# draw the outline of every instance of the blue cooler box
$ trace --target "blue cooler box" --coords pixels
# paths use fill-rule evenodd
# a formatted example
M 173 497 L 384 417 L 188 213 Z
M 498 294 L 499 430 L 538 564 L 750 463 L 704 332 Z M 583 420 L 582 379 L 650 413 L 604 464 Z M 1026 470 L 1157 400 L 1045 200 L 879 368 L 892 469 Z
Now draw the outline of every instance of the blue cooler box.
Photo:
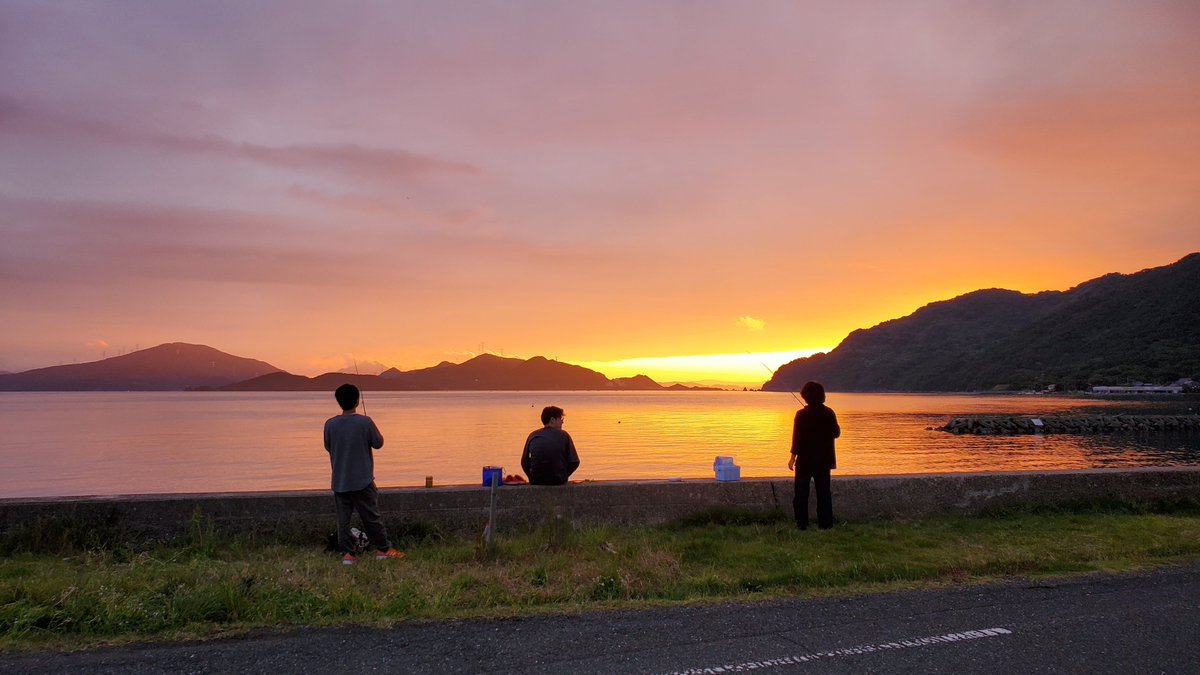
M 496 466 L 486 466 L 482 468 L 482 485 L 490 488 L 494 476 L 496 484 L 498 486 L 503 484 L 503 468 Z

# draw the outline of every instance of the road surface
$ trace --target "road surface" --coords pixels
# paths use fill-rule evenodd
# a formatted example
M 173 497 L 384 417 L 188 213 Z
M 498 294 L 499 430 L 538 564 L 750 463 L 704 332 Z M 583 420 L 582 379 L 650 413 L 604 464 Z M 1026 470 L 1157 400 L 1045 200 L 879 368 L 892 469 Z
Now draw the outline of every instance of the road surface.
M 1185 564 L 1130 574 L 1089 576 L 1054 580 L 1015 580 L 981 586 L 964 586 L 835 599 L 788 599 L 749 603 L 725 603 L 520 619 L 410 622 L 388 629 L 310 629 L 196 643 L 145 645 L 74 653 L 0 654 L 0 673 L 194 673 L 393 672 L 702 673 L 715 672 L 806 673 L 1200 673 L 1200 560 Z

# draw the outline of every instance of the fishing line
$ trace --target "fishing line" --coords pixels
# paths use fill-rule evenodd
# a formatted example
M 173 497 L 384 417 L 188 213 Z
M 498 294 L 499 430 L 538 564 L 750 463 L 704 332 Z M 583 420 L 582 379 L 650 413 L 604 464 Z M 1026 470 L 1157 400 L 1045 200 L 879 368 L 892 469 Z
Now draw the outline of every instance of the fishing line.
M 773 370 L 766 364 L 761 359 L 755 358 L 773 378 L 775 374 L 775 370 Z M 788 392 L 797 402 L 803 405 L 803 403 L 799 397 L 797 397 L 796 393 L 789 389 Z M 753 358 L 755 357 L 752 353 L 747 351 L 746 353 Z

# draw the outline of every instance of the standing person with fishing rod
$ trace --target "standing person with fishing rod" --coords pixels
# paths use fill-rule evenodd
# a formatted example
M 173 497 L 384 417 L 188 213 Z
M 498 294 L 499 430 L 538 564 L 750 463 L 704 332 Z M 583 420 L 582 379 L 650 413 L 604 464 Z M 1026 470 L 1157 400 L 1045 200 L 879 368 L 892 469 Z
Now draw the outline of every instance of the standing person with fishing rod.
M 818 526 L 821 530 L 833 527 L 833 520 L 830 471 L 836 468 L 834 440 L 840 436 L 840 428 L 833 410 L 824 405 L 826 396 L 823 384 L 811 380 L 801 388 L 801 395 L 806 405 L 796 413 L 788 468 L 795 471 L 793 509 L 798 530 L 807 530 L 810 481 L 814 484 L 816 493 Z
M 338 387 L 333 394 L 343 412 L 326 421 L 324 428 L 324 447 L 329 454 L 331 465 L 331 487 L 334 494 L 337 525 L 338 548 L 343 554 L 342 565 L 351 565 L 356 562 L 355 545 L 350 532 L 351 513 L 358 513 L 371 543 L 377 550 L 374 558 L 378 560 L 403 558 L 405 554 L 393 548 L 381 519 L 378 504 L 378 492 L 374 481 L 373 464 L 373 450 L 382 448 L 384 440 L 378 428 L 370 417 L 356 413 L 362 397 L 358 386 L 347 383 Z

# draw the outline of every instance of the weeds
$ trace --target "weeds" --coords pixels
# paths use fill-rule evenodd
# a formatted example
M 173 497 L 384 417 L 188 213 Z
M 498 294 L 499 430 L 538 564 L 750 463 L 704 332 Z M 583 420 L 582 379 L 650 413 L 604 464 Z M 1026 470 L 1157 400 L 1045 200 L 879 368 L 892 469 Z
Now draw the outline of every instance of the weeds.
M 797 532 L 786 518 L 718 512 L 667 527 L 578 529 L 554 524 L 532 534 L 498 534 L 493 552 L 482 557 L 475 538 L 450 538 L 430 529 L 414 528 L 397 537 L 409 551 L 404 561 L 364 560 L 351 568 L 314 546 L 221 539 L 201 513 L 196 513 L 185 541 L 129 547 L 109 538 L 88 539 L 80 531 L 57 541 L 32 536 L 0 558 L 0 648 L 75 647 L 114 641 L 200 637 L 259 627 L 384 623 L 400 620 L 509 615 L 698 600 L 864 592 L 933 584 L 959 583 L 1012 575 L 1046 575 L 1129 569 L 1200 555 L 1200 514 L 1190 505 L 1173 510 L 1168 505 L 1149 509 L 1094 508 L 994 514 L 988 517 L 938 517 L 907 521 L 848 522 L 830 531 Z

